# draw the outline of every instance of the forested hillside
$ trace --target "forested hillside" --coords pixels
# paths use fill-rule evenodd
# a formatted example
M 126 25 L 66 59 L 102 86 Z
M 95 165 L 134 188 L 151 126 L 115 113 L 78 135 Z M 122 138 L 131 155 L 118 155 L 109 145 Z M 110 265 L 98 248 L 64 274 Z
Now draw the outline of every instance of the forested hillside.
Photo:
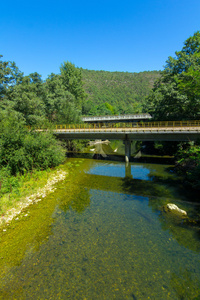
M 153 86 L 156 79 L 160 77 L 160 71 L 142 72 L 138 73 L 118 72 L 96 71 L 91 70 L 81 69 L 84 86 L 85 91 L 88 96 L 83 106 L 83 115 L 102 115 L 117 114 L 146 112 L 145 109 L 145 98 L 149 93 Z

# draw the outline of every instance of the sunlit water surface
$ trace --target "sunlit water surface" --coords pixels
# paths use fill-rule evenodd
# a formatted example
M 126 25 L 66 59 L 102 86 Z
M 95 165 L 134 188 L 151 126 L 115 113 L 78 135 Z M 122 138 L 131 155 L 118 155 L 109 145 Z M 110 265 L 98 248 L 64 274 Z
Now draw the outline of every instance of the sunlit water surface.
M 68 159 L 65 168 L 70 172 L 65 181 L 59 184 L 55 193 L 29 208 L 18 220 L 14 220 L 5 233 L 1 232 L 0 267 L 0 299 L 173 299 L 200 299 L 200 242 L 199 227 L 190 226 L 178 219 L 169 218 L 162 211 L 162 206 L 167 203 L 174 203 L 186 210 L 191 218 L 199 215 L 199 206 L 189 203 L 191 199 L 187 199 L 176 184 L 176 179 L 170 172 L 170 166 L 133 164 L 127 166 L 123 163 L 104 162 L 84 159 Z

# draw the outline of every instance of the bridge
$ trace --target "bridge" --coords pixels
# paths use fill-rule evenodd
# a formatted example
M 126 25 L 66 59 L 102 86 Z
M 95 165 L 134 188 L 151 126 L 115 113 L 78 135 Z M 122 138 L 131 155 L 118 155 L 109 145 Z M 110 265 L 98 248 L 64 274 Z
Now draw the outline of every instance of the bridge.
M 82 117 L 82 121 L 84 122 L 91 123 L 105 123 L 110 122 L 108 123 L 117 122 L 135 122 L 149 120 L 153 117 L 150 114 L 146 113 L 142 113 L 140 114 L 134 114 L 118 115 L 96 116 L 92 116 Z
M 107 140 L 123 140 L 125 145 L 125 161 L 129 161 L 131 153 L 131 141 L 187 141 L 195 141 L 200 138 L 200 120 L 197 121 L 171 121 L 155 122 L 133 123 L 118 123 L 114 124 L 112 123 L 105 126 L 101 126 L 100 124 L 95 124 L 57 125 L 53 132 L 58 138 L 63 139 L 85 139 L 94 140 L 98 139 Z

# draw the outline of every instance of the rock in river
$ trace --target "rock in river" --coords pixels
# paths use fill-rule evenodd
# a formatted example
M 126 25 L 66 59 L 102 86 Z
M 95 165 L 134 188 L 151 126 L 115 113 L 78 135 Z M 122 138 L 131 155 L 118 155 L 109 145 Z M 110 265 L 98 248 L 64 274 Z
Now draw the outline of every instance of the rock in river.
M 164 211 L 166 212 L 170 212 L 175 213 L 181 216 L 187 216 L 187 212 L 181 209 L 176 205 L 171 203 L 169 203 L 165 206 L 164 207 Z

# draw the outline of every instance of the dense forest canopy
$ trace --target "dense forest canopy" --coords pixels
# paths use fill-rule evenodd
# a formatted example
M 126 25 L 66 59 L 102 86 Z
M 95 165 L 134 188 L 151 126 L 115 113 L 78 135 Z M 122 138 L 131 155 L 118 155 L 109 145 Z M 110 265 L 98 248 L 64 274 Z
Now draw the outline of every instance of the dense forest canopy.
M 120 114 L 137 113 L 146 112 L 145 105 L 145 98 L 150 92 L 156 79 L 160 78 L 160 71 L 142 72 L 138 73 L 118 72 L 96 71 L 81 69 L 84 84 L 84 88 L 88 96 L 83 106 L 83 115 L 105 115 Z

